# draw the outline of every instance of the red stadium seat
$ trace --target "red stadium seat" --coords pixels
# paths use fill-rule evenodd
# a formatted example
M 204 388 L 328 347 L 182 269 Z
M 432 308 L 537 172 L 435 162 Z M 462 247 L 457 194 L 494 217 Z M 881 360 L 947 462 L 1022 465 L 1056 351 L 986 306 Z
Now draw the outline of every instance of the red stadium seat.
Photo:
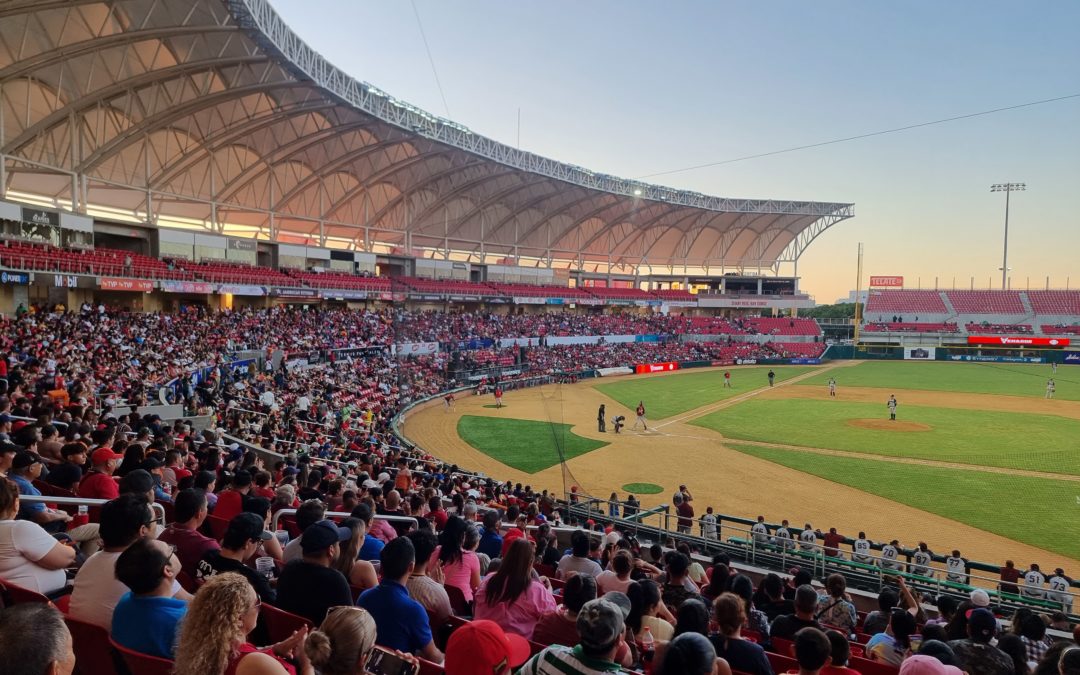
M 108 631 L 99 626 L 66 616 L 65 621 L 72 636 L 73 650 L 76 660 L 76 671 L 81 675 L 118 675 L 114 660 L 114 653 L 110 647 L 110 640 Z
M 297 630 L 305 626 L 313 628 L 311 622 L 305 618 L 280 609 L 266 603 L 262 603 L 260 613 L 264 620 L 271 642 L 275 643 L 288 638 Z
M 110 638 L 109 643 L 121 656 L 131 675 L 173 675 L 174 661 L 134 651 L 122 646 Z

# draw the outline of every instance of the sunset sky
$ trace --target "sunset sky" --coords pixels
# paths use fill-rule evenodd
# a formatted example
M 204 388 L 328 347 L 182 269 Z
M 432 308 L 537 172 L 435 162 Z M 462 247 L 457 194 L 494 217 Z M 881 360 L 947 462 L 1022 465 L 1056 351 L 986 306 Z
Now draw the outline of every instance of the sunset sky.
M 1019 104 L 1080 93 L 1080 2 L 928 2 L 581 2 L 415 1 L 446 101 L 445 107 L 410 1 L 272 0 L 274 6 L 304 39 L 346 72 L 391 94 L 504 143 L 516 144 L 521 109 L 521 148 L 602 172 L 631 178 Z M 864 242 L 866 274 L 904 275 L 909 287 L 1000 285 L 1005 196 L 988 191 L 993 182 L 1026 182 L 1029 190 L 1013 195 L 1010 214 L 1010 265 L 1013 288 L 1080 285 L 1080 97 L 1067 100 L 829 146 L 648 178 L 652 182 L 722 196 L 855 202 L 857 215 L 820 236 L 799 263 L 802 288 L 829 304 L 856 286 L 856 244 Z

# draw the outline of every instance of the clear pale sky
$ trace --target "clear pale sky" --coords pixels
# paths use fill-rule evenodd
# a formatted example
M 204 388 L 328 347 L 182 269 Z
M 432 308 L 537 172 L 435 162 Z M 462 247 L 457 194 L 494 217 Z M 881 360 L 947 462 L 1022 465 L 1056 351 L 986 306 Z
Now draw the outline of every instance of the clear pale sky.
M 449 109 L 443 103 L 410 1 L 271 0 L 297 33 L 343 70 L 395 96 L 507 144 L 517 144 L 518 108 L 521 112 L 521 148 L 612 175 L 633 177 L 1080 92 L 1080 2 L 718 2 L 567 1 L 525 2 L 415 0 Z M 1080 288 L 1080 98 L 1053 103 L 879 137 L 653 178 L 655 182 L 721 196 L 855 202 L 857 216 L 832 228 L 812 244 L 798 265 L 803 287 L 822 303 L 831 303 L 855 287 L 857 242 L 865 243 L 865 274 L 904 274 L 909 287 L 953 287 L 1000 285 L 1005 194 L 990 194 L 992 182 L 1027 182 L 1028 191 L 1012 194 L 1009 264 L 1014 288 L 1066 287 Z

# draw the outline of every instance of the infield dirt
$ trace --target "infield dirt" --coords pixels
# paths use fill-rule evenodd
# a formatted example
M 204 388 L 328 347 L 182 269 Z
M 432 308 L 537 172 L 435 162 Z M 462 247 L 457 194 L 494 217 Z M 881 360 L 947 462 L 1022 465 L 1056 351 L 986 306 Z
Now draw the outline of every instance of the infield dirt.
M 665 487 L 662 494 L 637 496 L 646 508 L 669 502 L 680 484 L 686 484 L 694 496 L 693 504 L 699 516 L 711 505 L 717 513 L 753 518 L 760 514 L 772 523 L 788 517 L 797 528 L 808 522 L 823 530 L 833 527 L 849 537 L 862 530 L 873 540 L 897 538 L 906 546 L 925 541 L 933 551 L 959 549 L 969 559 L 997 562 L 1009 557 L 1021 564 L 1036 560 L 1045 568 L 1077 569 L 1080 561 L 988 532 L 950 519 L 729 449 L 720 433 L 686 423 L 697 416 L 732 406 L 749 398 L 829 398 L 824 387 L 797 386 L 799 380 L 846 364 L 832 364 L 772 387 L 764 387 L 663 420 L 649 420 L 649 432 L 632 431 L 629 425 L 618 435 L 612 433 L 612 417 L 622 414 L 633 424 L 633 413 L 592 387 L 598 380 L 505 392 L 502 411 L 484 407 L 492 402 L 491 396 L 461 396 L 449 412 L 439 400 L 413 410 L 404 423 L 403 434 L 436 457 L 502 480 L 510 480 L 561 494 L 575 481 L 585 493 L 604 498 L 627 482 L 651 482 Z M 457 434 L 457 421 L 462 414 L 537 420 L 572 425 L 574 434 L 611 443 L 607 446 L 568 461 L 566 482 L 560 465 L 532 474 L 517 471 L 467 445 Z M 989 395 L 897 390 L 897 397 L 912 405 L 1051 414 L 1080 419 L 1080 402 Z M 842 400 L 879 402 L 881 388 L 840 389 Z M 607 406 L 608 433 L 597 431 L 596 412 L 601 402 Z M 939 464 L 920 460 L 902 460 L 914 463 Z M 968 470 L 984 470 L 978 467 L 963 466 Z

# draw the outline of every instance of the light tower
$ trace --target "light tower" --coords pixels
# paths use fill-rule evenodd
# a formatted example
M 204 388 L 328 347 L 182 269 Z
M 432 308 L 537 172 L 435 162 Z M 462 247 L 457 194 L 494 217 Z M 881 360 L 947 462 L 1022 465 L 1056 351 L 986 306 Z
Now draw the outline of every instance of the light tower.
M 1008 233 L 1009 211 L 1009 199 L 1011 191 L 1026 191 L 1026 183 L 1005 183 L 991 185 L 991 192 L 1006 192 L 1005 226 L 1004 235 L 1004 242 L 1003 263 L 1001 268 L 1002 274 L 1002 290 L 1007 290 L 1007 277 L 1009 269 L 1007 264 L 1008 254 Z

